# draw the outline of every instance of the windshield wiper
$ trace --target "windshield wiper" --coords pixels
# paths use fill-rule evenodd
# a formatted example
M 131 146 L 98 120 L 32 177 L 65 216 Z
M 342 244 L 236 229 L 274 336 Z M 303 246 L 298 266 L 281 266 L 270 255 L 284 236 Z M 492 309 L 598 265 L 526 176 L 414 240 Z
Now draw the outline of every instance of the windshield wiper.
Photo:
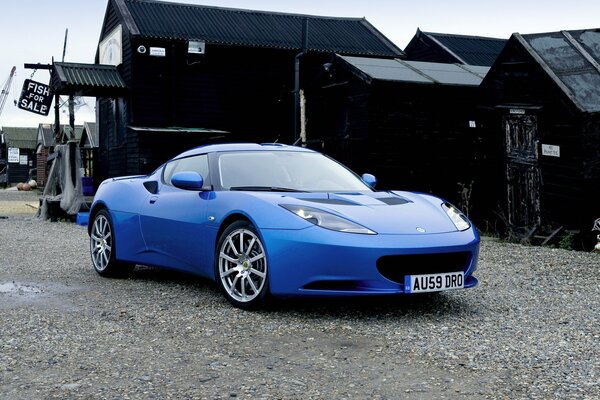
M 257 191 L 278 192 L 306 192 L 301 190 L 290 188 L 279 187 L 265 186 L 237 186 L 235 187 L 231 187 L 230 190 L 233 191 Z

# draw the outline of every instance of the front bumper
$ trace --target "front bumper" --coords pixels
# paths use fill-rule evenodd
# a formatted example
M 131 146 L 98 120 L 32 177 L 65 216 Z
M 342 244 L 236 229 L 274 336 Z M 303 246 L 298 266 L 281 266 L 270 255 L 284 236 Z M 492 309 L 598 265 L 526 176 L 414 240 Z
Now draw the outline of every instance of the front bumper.
M 479 249 L 479 236 L 472 228 L 466 231 L 435 234 L 396 235 L 365 235 L 336 232 L 317 227 L 298 230 L 261 230 L 268 257 L 270 287 L 272 295 L 279 296 L 343 296 L 399 294 L 404 293 L 404 281 L 393 281 L 383 276 L 377 268 L 378 259 L 385 256 L 439 254 L 448 253 L 467 252 L 471 255 L 462 269 L 465 273 L 465 288 L 475 287 L 479 281 L 472 275 L 476 268 Z

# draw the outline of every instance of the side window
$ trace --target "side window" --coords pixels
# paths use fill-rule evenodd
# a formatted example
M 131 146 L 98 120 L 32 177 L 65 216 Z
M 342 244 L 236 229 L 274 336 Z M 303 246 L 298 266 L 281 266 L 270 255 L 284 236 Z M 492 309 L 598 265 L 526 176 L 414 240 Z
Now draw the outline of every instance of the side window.
M 163 174 L 163 180 L 165 184 L 171 185 L 171 178 L 175 173 L 183 171 L 193 171 L 199 173 L 203 178 L 206 181 L 208 177 L 209 168 L 208 167 L 208 159 L 207 155 L 199 155 L 176 160 L 171 162 L 166 165 Z

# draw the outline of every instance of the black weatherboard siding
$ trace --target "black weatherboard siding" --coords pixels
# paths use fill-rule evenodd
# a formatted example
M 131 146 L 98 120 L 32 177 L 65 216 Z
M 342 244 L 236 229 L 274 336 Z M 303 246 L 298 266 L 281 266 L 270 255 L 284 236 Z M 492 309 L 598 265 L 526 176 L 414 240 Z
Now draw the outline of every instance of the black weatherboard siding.
M 303 23 L 307 22 L 307 54 L 301 58 L 301 89 L 323 72 L 323 64 L 331 61 L 335 54 L 360 56 L 403 57 L 403 52 L 363 18 L 337 18 L 234 9 L 155 1 L 127 0 L 109 0 L 101 35 L 100 42 L 119 27 L 122 31 L 122 63 L 116 67 L 127 87 L 126 94 L 98 98 L 98 115 L 99 147 L 95 184 L 110 176 L 147 173 L 182 150 L 205 143 L 239 140 L 256 142 L 276 140 L 289 143 L 293 141 L 294 83 L 294 61 L 302 46 Z M 203 54 L 188 52 L 191 41 L 204 43 Z
M 481 89 L 483 108 L 486 112 L 487 133 L 500 151 L 490 151 L 490 157 L 501 160 L 495 173 L 495 181 L 504 182 L 504 190 L 497 194 L 509 224 L 515 228 L 551 225 L 590 232 L 595 219 L 599 218 L 598 203 L 600 196 L 600 66 L 600 31 L 591 29 L 528 35 L 514 34 L 483 82 Z

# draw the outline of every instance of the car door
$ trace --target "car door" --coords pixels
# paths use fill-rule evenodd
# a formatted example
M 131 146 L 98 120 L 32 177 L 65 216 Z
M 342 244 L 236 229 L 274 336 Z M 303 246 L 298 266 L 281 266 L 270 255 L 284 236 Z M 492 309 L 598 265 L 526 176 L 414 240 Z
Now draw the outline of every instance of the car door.
M 199 173 L 204 177 L 208 177 L 208 164 L 206 154 L 173 161 L 169 163 L 164 167 L 162 179 L 158 184 L 157 190 L 146 199 L 140 217 L 141 230 L 148 250 L 155 264 L 187 271 L 194 273 L 200 273 L 205 269 L 206 256 L 205 233 L 207 218 L 207 206 L 208 192 L 179 189 L 171 184 L 170 179 L 174 173 L 184 171 L 194 171 Z

